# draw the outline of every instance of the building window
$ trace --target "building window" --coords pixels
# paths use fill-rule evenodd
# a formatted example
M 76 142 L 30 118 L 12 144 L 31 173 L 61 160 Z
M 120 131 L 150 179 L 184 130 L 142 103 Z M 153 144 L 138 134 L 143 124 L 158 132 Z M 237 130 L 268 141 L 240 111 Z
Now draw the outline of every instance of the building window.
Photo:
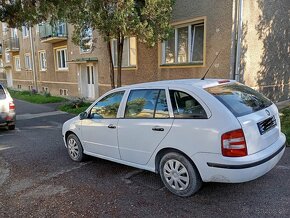
M 46 71 L 47 67 L 46 57 L 46 53 L 45 51 L 41 51 L 40 53 L 39 51 L 39 57 L 40 71 Z
M 31 62 L 31 58 L 30 54 L 25 54 L 25 69 L 27 70 L 31 70 L 32 68 Z
M 10 63 L 10 54 L 7 50 L 5 53 L 5 59 L 6 63 Z
M 2 23 L 2 29 L 3 35 L 7 35 L 8 29 L 7 24 L 6 23 Z
M 60 95 L 63 96 L 68 96 L 68 89 L 60 89 Z
M 33 86 L 31 85 L 29 85 L 28 88 L 29 91 L 32 91 L 33 90 Z
M 11 37 L 13 38 L 17 38 L 18 36 L 17 28 L 11 28 Z
M 49 93 L 49 88 L 47 87 L 42 87 L 42 92 L 45 93 Z
M 137 58 L 136 51 L 137 53 L 136 46 L 136 37 L 126 37 L 124 41 L 123 50 L 122 63 L 122 67 L 136 67 Z M 112 43 L 112 49 L 113 63 L 116 68 L 117 66 L 118 61 L 117 48 L 117 40 L 113 40 Z
M 204 23 L 199 23 L 197 24 L 192 24 L 178 28 L 175 28 L 174 33 L 174 37 L 162 43 L 162 64 L 166 65 L 167 64 L 203 64 L 204 60 Z
M 68 69 L 67 60 L 67 48 L 61 48 L 63 49 L 58 49 L 56 50 L 57 70 L 66 70 Z
M 15 71 L 21 71 L 20 57 L 18 56 L 13 57 L 15 58 Z
M 22 26 L 22 34 L 23 38 L 27 38 L 29 35 L 29 31 L 27 27 L 26 26 Z
M 82 31 L 81 35 L 81 39 L 80 46 L 81 53 L 87 53 L 91 51 L 93 43 L 93 33 L 92 28 L 86 28 Z
M 17 89 L 21 90 L 22 88 L 22 87 L 19 83 L 17 86 Z

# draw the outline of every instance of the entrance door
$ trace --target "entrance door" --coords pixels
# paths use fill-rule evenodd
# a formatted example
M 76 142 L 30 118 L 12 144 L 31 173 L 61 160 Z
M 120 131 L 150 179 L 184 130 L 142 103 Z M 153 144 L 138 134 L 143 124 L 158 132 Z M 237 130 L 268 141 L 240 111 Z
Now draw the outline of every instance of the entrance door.
M 87 65 L 87 75 L 88 93 L 87 97 L 90 99 L 94 99 L 95 97 L 95 75 L 94 66 L 92 65 Z
M 13 81 L 12 74 L 11 70 L 7 70 L 9 71 L 6 71 L 7 87 L 13 87 Z

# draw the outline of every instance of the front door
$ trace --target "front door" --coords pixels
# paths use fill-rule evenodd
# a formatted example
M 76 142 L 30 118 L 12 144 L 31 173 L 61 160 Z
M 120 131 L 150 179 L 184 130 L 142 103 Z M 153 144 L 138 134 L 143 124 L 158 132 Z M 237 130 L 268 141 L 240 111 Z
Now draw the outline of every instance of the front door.
M 119 146 L 121 158 L 123 160 L 134 163 L 144 165 L 149 161 L 153 153 L 172 127 L 173 119 L 169 115 L 166 93 L 165 89 L 142 89 L 140 90 L 132 90 L 129 95 L 127 102 L 123 119 L 119 119 L 118 128 L 118 132 Z
M 87 65 L 86 69 L 87 73 L 87 87 L 88 93 L 87 97 L 90 99 L 94 99 L 95 97 L 95 75 L 94 66 L 92 65 Z
M 12 74 L 11 70 L 7 70 L 9 71 L 6 71 L 7 87 L 13 87 L 13 81 Z
M 89 154 L 94 155 L 99 155 L 116 159 L 120 159 L 120 153 L 119 155 L 117 132 L 118 121 L 117 117 L 118 109 L 125 91 L 120 91 L 108 95 L 103 98 L 95 104 L 91 110 L 88 118 L 83 120 L 82 121 L 82 128 L 81 128 L 84 150 Z

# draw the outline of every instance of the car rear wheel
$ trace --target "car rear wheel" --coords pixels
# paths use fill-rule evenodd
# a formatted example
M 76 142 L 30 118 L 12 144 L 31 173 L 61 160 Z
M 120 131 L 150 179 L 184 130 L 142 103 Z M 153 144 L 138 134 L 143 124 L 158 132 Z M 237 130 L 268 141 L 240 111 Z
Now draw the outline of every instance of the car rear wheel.
M 70 134 L 67 138 L 67 147 L 68 153 L 70 157 L 73 161 L 81 162 L 84 159 L 83 148 L 80 141 L 76 135 L 72 134 Z
M 187 197 L 192 195 L 200 189 L 202 185 L 202 181 L 198 171 L 194 165 L 184 156 L 178 153 L 172 152 L 165 154 L 162 158 L 160 162 L 159 168 L 159 172 L 162 180 L 164 184 L 172 193 L 181 197 Z

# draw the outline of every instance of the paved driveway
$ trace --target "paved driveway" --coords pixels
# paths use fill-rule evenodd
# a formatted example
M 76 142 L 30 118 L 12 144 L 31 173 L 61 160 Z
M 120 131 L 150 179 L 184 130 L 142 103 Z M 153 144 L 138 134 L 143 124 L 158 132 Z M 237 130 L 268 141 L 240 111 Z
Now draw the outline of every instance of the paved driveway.
M 82 163 L 76 163 L 71 161 L 68 156 L 61 137 L 61 126 L 63 122 L 73 116 L 56 112 L 52 106 L 39 106 L 19 101 L 16 101 L 17 111 L 21 118 L 17 123 L 17 127 L 15 131 L 0 130 L 0 217 L 290 217 L 290 151 L 288 147 L 283 158 L 275 168 L 263 177 L 251 182 L 240 184 L 224 184 L 212 183 L 204 184 L 203 188 L 195 195 L 189 198 L 179 198 L 169 193 L 163 186 L 158 176 L 152 173 L 139 170 L 130 167 L 95 158 L 90 158 Z

